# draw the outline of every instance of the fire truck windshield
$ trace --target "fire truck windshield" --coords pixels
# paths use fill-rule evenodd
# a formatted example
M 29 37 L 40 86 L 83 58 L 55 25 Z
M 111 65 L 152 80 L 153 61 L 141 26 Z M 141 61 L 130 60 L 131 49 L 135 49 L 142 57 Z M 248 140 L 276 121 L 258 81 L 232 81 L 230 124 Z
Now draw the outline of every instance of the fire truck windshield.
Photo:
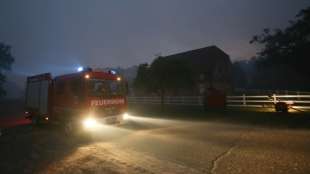
M 108 96 L 123 95 L 124 91 L 122 82 L 112 80 L 94 79 L 90 79 L 88 82 L 88 87 L 91 96 Z

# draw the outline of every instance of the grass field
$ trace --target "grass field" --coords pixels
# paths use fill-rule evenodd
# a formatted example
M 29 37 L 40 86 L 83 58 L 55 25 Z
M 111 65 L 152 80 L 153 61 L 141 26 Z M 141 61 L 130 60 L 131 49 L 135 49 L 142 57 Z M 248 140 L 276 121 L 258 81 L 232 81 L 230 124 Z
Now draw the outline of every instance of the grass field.
M 24 107 L 24 100 L 22 99 L 12 99 L 8 100 L 4 100 L 0 101 L 0 118 L 2 117 L 6 117 L 19 116 L 17 115 L 22 114 Z
M 161 107 L 160 105 L 130 104 L 129 107 L 129 113 L 136 115 L 146 115 L 152 117 L 164 117 L 174 119 L 197 120 L 204 120 L 226 122 L 230 122 L 238 124 L 249 124 L 257 126 L 264 126 L 278 128 L 306 129 L 310 129 L 310 113 L 305 112 L 279 113 L 273 112 L 272 109 L 267 110 L 261 109 L 253 109 L 235 108 L 231 109 L 211 110 L 205 111 L 202 107 L 196 106 L 178 106 L 168 105 Z
M 195 120 L 223 121 L 227 121 L 232 122 L 238 124 L 249 124 L 263 126 L 285 128 L 310 128 L 310 113 L 308 112 L 275 113 L 273 109 L 260 108 L 235 108 L 216 110 L 210 110 L 206 111 L 200 106 L 186 106 L 166 105 L 162 107 L 160 105 L 142 104 L 129 104 L 129 113 L 136 115 L 140 115 L 152 117 L 160 117 L 176 119 Z M 16 117 L 22 115 L 23 107 L 24 104 L 22 100 L 11 100 L 0 102 L 0 118 L 11 117 Z

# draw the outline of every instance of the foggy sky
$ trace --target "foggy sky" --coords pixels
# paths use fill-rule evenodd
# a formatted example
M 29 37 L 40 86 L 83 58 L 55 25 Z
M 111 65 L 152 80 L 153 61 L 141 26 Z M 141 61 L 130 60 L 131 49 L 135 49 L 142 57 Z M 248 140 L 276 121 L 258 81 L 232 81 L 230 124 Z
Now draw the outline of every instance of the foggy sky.
M 79 65 L 86 65 L 97 67 L 117 66 L 126 67 L 137 64 L 152 61 L 156 54 L 167 55 L 211 45 L 216 45 L 230 55 L 232 60 L 250 58 L 257 52 L 257 46 L 248 44 L 253 35 L 261 33 L 263 28 L 282 28 L 288 25 L 288 21 L 293 19 L 297 12 L 310 5 L 310 1 L 306 0 L 152 0 L 37 0 L 0 0 L 0 41 L 7 43 L 13 47 L 13 54 L 16 60 L 13 67 L 14 72 L 27 75 L 37 73 L 49 72 L 58 73 L 71 71 Z

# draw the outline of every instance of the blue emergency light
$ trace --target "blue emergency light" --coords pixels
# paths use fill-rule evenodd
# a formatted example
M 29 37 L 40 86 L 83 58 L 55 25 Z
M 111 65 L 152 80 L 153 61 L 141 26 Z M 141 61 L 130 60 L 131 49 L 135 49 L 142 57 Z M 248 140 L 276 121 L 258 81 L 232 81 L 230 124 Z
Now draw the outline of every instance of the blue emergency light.
M 79 72 L 88 72 L 92 71 L 92 68 L 88 67 L 81 67 L 83 66 L 77 68 L 78 73 Z
M 115 75 L 118 73 L 114 70 L 109 70 L 109 73 Z
M 82 67 L 78 67 L 77 70 L 79 72 L 81 72 L 85 69 Z

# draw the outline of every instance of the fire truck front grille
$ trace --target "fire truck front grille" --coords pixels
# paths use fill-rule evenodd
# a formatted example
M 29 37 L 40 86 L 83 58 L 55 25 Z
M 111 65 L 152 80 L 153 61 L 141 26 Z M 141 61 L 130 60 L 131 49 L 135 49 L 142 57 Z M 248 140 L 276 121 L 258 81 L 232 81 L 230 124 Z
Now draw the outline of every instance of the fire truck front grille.
M 115 107 L 107 107 L 109 108 L 104 108 L 96 109 L 96 111 L 97 115 L 102 116 L 108 116 L 117 115 L 121 114 L 120 109 Z

